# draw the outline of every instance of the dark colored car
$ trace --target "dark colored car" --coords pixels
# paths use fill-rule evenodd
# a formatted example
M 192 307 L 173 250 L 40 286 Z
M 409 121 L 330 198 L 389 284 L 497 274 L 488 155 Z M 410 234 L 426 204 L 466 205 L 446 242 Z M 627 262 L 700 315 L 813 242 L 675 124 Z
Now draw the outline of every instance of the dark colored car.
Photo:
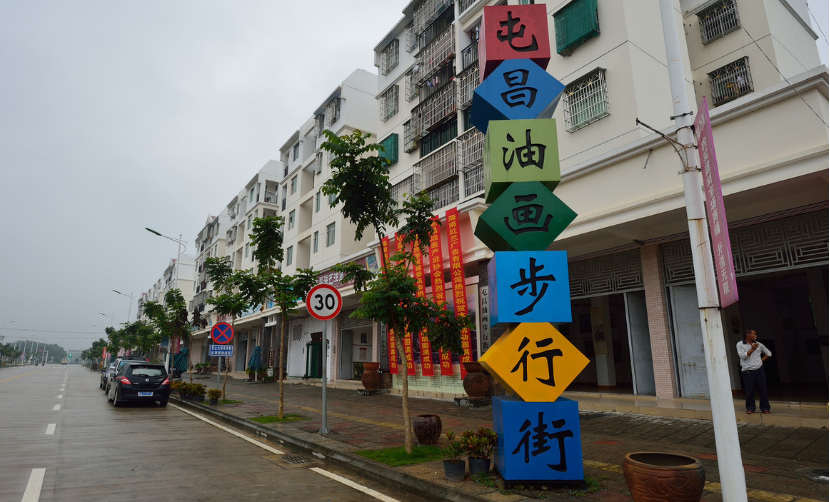
M 112 363 L 104 366 L 102 370 L 100 379 L 99 388 L 105 391 L 107 390 L 107 385 L 109 372 L 115 370 L 115 365 L 116 364 Z
M 128 402 L 154 402 L 158 401 L 161 406 L 167 406 L 170 392 L 170 379 L 163 365 L 130 361 L 129 363 L 122 366 L 112 383 L 108 398 L 116 407 Z
M 109 395 L 111 385 L 113 380 L 124 364 L 128 362 L 147 362 L 144 357 L 136 356 L 123 356 L 116 359 L 109 367 L 104 382 L 104 390 Z

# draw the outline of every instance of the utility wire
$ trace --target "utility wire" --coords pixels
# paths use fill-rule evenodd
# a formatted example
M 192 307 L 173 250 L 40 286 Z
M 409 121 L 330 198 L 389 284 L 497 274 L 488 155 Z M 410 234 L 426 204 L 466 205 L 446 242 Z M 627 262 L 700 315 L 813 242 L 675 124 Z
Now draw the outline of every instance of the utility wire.
M 826 36 L 822 30 L 820 24 L 815 17 L 812 12 L 809 8 L 808 4 L 807 8 L 810 15 L 815 22 L 817 28 L 825 40 L 825 42 L 829 42 Z

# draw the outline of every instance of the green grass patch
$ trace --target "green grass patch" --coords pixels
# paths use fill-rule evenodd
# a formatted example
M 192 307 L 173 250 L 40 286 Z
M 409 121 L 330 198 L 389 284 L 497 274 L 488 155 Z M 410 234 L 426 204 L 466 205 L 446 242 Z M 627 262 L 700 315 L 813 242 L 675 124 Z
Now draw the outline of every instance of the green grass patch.
M 235 400 L 222 399 L 218 401 L 218 404 L 223 405 L 236 404 L 240 404 L 244 402 L 237 400 Z
M 299 415 L 293 414 L 284 414 L 284 416 L 281 420 L 278 416 L 266 416 L 256 417 L 250 418 L 250 420 L 261 424 L 280 423 L 300 421 L 304 420 L 308 420 L 308 418 Z
M 357 454 L 370 459 L 392 466 L 401 466 L 410 465 L 437 460 L 442 458 L 442 448 L 432 445 L 420 445 L 413 447 L 413 454 L 407 454 L 403 446 L 376 450 L 367 450 L 355 452 Z

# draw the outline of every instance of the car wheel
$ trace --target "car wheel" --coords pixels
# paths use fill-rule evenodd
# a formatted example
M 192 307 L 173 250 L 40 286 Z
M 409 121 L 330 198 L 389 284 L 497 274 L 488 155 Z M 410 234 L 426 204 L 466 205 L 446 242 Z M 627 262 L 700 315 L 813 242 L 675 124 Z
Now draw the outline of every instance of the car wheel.
M 159 403 L 161 407 L 166 407 L 168 403 L 168 401 L 166 400 L 162 401 L 159 402 Z
M 116 389 L 112 400 L 114 408 L 115 407 L 119 407 L 120 405 L 118 398 L 118 390 Z

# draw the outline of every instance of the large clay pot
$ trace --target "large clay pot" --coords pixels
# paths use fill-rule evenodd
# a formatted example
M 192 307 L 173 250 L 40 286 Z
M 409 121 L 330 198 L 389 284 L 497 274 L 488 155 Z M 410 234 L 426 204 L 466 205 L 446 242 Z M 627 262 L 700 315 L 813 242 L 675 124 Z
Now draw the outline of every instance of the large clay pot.
M 378 370 L 380 362 L 363 362 L 364 371 L 361 378 L 361 380 L 365 389 L 372 391 L 377 390 L 381 381 L 381 377 L 377 370 Z
M 635 502 L 662 502 L 670 500 L 674 502 L 699 502 L 704 488 L 705 478 L 705 472 L 701 462 L 697 459 L 689 456 L 656 452 L 635 452 L 626 455 L 623 465 L 623 472 L 626 483 Z
M 442 424 L 440 416 L 432 414 L 416 415 L 413 420 L 413 431 L 420 444 L 425 445 L 436 444 L 441 436 Z
M 478 361 L 472 362 L 464 362 L 463 364 L 467 374 L 463 380 L 463 386 L 465 391 L 470 398 L 484 398 L 490 387 L 490 382 L 488 376 L 484 373 L 484 369 Z

